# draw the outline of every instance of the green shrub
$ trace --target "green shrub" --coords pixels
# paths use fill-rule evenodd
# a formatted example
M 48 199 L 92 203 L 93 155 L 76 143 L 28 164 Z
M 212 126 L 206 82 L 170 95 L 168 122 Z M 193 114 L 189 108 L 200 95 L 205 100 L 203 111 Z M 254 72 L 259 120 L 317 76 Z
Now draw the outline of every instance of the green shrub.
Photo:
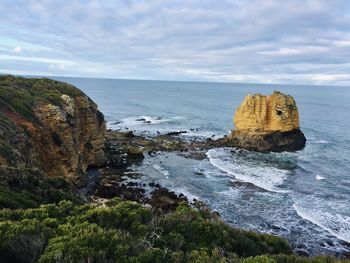
M 113 228 L 124 229 L 134 235 L 145 235 L 148 230 L 148 226 L 151 221 L 152 217 L 151 211 L 141 206 L 140 204 L 131 202 L 124 202 L 120 201 L 115 203 L 114 205 L 107 208 L 97 208 L 89 210 L 85 215 L 85 219 L 91 223 L 95 223 L 102 227 L 109 228 Z
M 263 234 L 259 234 L 232 228 L 220 221 L 211 221 L 203 217 L 200 212 L 191 208 L 187 204 L 183 204 L 178 207 L 176 211 L 164 217 L 160 222 L 160 226 L 164 232 L 164 236 L 168 246 L 173 248 L 178 247 L 185 251 L 198 250 L 202 247 L 206 247 L 211 250 L 216 247 L 220 247 L 227 251 L 232 251 L 241 256 L 253 256 L 266 253 L 271 254 L 283 253 L 287 254 L 291 254 L 291 250 L 287 242 L 283 239 L 274 236 Z
M 255 257 L 249 257 L 241 260 L 242 263 L 278 263 L 275 260 L 267 256 L 257 256 Z
M 84 223 L 75 225 L 65 224 L 59 227 L 58 231 L 60 234 L 49 241 L 44 253 L 40 257 L 39 262 L 115 262 L 116 259 L 122 259 L 128 254 L 127 235 L 124 235 L 121 231 L 115 230 L 107 230 L 96 225 L 97 224 Z
M 219 221 L 212 220 L 198 211 L 185 204 L 181 204 L 176 211 L 162 216 L 154 214 L 150 210 L 137 203 L 118 199 L 113 199 L 106 203 L 106 207 L 98 207 L 92 204 L 78 205 L 70 201 L 62 201 L 56 204 L 46 204 L 39 207 L 22 210 L 0 209 L 0 262 L 123 262 L 127 263 L 146 262 L 171 262 L 178 263 L 182 262 L 245 263 L 302 263 L 306 262 L 317 263 L 327 263 L 334 262 L 334 258 L 327 257 L 305 258 L 290 254 L 290 249 L 282 238 L 235 229 Z M 54 182 L 62 186 L 60 181 Z
M 53 232 L 39 221 L 35 219 L 25 219 L 20 221 L 0 221 L 0 262 L 33 262 L 40 255 L 46 244 L 49 238 Z
M 73 185 L 64 178 L 54 177 L 46 177 L 36 170 L 26 169 L 6 168 L 8 169 L 2 168 L 0 175 L 0 208 L 10 208 L 14 209 L 19 208 L 31 208 L 39 206 L 40 204 L 53 203 L 57 203 L 63 200 L 70 200 L 75 203 L 81 203 L 80 199 L 76 194 Z

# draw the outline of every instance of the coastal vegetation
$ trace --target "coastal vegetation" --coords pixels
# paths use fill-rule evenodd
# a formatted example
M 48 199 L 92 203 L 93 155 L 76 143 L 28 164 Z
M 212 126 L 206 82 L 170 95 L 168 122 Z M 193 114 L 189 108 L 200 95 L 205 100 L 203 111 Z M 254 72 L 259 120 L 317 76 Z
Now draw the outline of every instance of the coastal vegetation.
M 106 202 L 104 206 L 99 206 L 92 204 L 77 205 L 70 201 L 62 201 L 57 204 L 49 204 L 29 209 L 0 209 L 0 262 L 155 262 L 237 262 L 247 263 L 264 262 L 268 263 L 277 262 L 335 262 L 334 258 L 325 257 L 305 258 L 293 255 L 289 245 L 284 239 L 270 235 L 251 232 L 233 228 L 227 225 L 220 220 L 214 220 L 209 213 L 194 209 L 185 203 L 180 204 L 175 211 L 161 215 L 154 214 L 151 209 L 134 202 L 126 201 L 116 198 Z
M 154 140 L 136 136 L 132 132 L 122 133 L 106 133 L 103 116 L 98 110 L 96 105 L 82 92 L 68 84 L 46 79 L 27 79 L 10 76 L 0 76 L 0 262 L 177 262 L 187 262 L 200 263 L 204 262 L 261 263 L 309 263 L 344 262 L 331 257 L 302 257 L 294 255 L 291 248 L 285 239 L 276 236 L 237 229 L 225 223 L 208 209 L 204 209 L 188 203 L 185 197 L 181 197 L 153 183 L 153 196 L 145 196 L 145 189 L 128 188 L 121 177 L 131 172 L 126 170 L 129 166 L 143 159 L 145 150 L 152 154 L 159 151 L 182 151 L 190 155 L 193 149 L 213 147 L 222 142 L 209 141 L 190 144 L 177 140 L 171 135 L 160 136 Z M 91 167 L 100 169 L 100 176 L 90 185 L 100 202 L 77 189 L 87 185 L 88 177 L 86 170 Z M 196 151 L 196 158 L 202 157 Z

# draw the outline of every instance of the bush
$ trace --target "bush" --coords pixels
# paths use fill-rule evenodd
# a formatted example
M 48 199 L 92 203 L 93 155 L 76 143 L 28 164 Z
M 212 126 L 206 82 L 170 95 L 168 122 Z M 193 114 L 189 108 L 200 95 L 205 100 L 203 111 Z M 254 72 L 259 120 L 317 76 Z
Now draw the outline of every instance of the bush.
M 241 260 L 242 263 L 278 263 L 275 260 L 267 256 L 257 256 L 255 257 L 251 257 Z
M 280 263 L 285 262 L 302 263 L 306 262 L 319 263 L 328 263 L 335 259 L 327 257 L 309 258 L 299 257 L 292 255 L 286 241 L 277 237 L 249 232 L 232 228 L 220 221 L 216 221 L 185 204 L 181 204 L 176 211 L 162 216 L 152 214 L 151 210 L 137 203 L 118 199 L 109 200 L 104 208 L 92 204 L 78 205 L 70 201 L 62 201 L 57 204 L 49 204 L 34 208 L 23 210 L 0 209 L 0 262 L 127 262 L 133 263 L 140 262 L 207 262 L 222 263 L 226 262 L 235 263 Z
M 58 232 L 60 234 L 50 240 L 43 254 L 40 258 L 38 262 L 85 262 L 83 261 L 92 262 L 115 262 L 116 259 L 122 259 L 128 254 L 127 235 L 125 235 L 120 231 L 111 229 L 107 230 L 96 225 L 86 222 L 74 225 L 66 224 L 59 227 Z
M 291 250 L 287 242 L 281 238 L 265 234 L 259 234 L 232 228 L 220 221 L 211 221 L 203 217 L 200 212 L 189 207 L 185 203 L 178 207 L 176 211 L 164 217 L 160 222 L 160 226 L 164 232 L 164 236 L 168 246 L 174 249 L 177 247 L 187 252 L 193 250 L 198 250 L 202 247 L 206 247 L 211 250 L 219 246 L 226 251 L 232 251 L 240 256 L 252 256 L 262 254 L 275 254 L 280 253 L 291 254 Z
M 0 175 L 0 208 L 9 208 L 14 209 L 23 208 L 21 209 L 38 207 L 40 204 L 57 203 L 63 200 L 70 200 L 75 203 L 81 203 L 80 198 L 75 193 L 74 186 L 69 182 L 63 178 L 55 177 L 52 178 L 46 177 L 36 170 L 16 168 L 2 168 Z

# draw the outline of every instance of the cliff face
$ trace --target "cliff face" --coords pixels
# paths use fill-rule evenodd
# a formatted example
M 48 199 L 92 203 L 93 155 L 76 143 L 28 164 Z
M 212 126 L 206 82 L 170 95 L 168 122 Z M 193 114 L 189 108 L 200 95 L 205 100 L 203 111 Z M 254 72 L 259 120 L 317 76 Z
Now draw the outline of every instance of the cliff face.
M 264 152 L 273 151 L 279 152 L 284 151 L 294 151 L 304 148 L 306 140 L 304 135 L 299 128 L 299 113 L 294 98 L 288 95 L 275 91 L 272 95 L 268 96 L 257 94 L 247 96 L 238 108 L 235 113 L 234 119 L 235 129 L 228 138 L 228 142 L 231 146 L 235 146 L 251 150 Z
M 0 166 L 30 168 L 36 168 L 48 176 L 59 176 L 64 177 L 81 186 L 84 182 L 84 177 L 87 167 L 103 165 L 105 161 L 103 149 L 104 144 L 105 124 L 103 115 L 99 112 L 95 103 L 78 89 L 70 85 L 56 81 L 45 79 L 27 79 L 8 76 L 1 76 L 0 81 Z
M 242 103 L 236 111 L 234 118 L 234 123 L 237 130 L 248 130 L 271 131 L 279 131 L 283 132 L 293 130 L 299 128 L 299 115 L 295 101 L 293 97 L 281 93 L 276 90 L 271 96 L 267 96 L 259 94 L 251 95 L 246 96 Z

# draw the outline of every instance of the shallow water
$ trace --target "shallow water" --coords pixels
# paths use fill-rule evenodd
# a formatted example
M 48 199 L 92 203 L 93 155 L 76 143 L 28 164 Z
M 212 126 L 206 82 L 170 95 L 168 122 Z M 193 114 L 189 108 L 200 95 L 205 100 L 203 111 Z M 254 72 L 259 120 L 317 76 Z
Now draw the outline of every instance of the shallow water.
M 182 135 L 186 138 L 220 136 L 226 134 L 233 128 L 232 115 L 246 94 L 258 92 L 268 94 L 277 89 L 295 97 L 298 105 L 302 128 L 308 140 L 305 150 L 295 153 L 276 153 L 264 154 L 232 149 L 215 149 L 207 152 L 207 159 L 201 161 L 186 159 L 175 154 L 161 154 L 155 157 L 147 157 L 141 166 L 134 168 L 143 171 L 146 175 L 145 180 L 154 181 L 185 194 L 191 198 L 201 199 L 213 209 L 217 210 L 227 222 L 239 227 L 277 234 L 286 237 L 292 244 L 296 251 L 306 251 L 312 254 L 335 254 L 350 250 L 350 207 L 350 87 L 283 86 L 275 85 L 266 85 L 148 81 L 91 79 L 73 78 L 58 78 L 80 88 L 96 102 L 105 115 L 109 128 L 133 130 L 138 133 L 153 134 L 184 130 L 189 132 Z

